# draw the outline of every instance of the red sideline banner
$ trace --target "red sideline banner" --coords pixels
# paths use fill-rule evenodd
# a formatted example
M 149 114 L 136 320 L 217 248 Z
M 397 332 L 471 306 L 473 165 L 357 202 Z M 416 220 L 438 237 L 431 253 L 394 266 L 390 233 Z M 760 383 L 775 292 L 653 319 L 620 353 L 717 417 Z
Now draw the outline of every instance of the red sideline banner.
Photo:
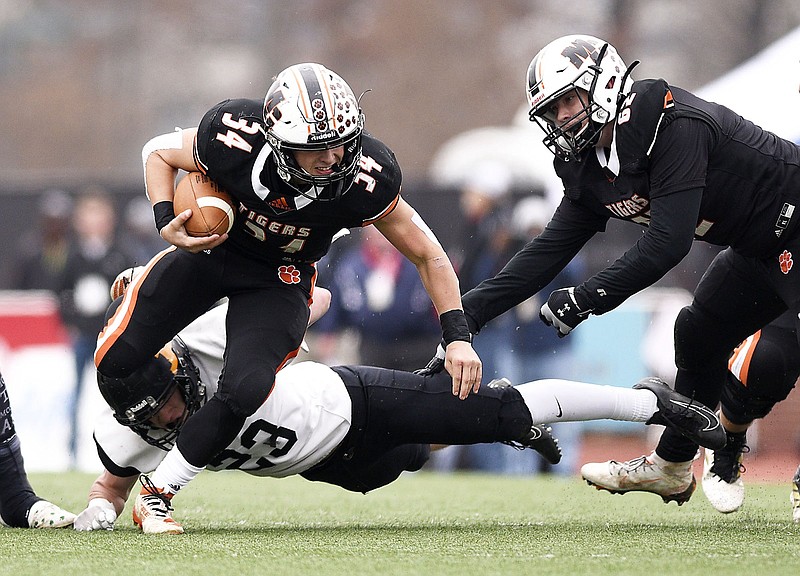
M 66 330 L 61 322 L 57 297 L 49 291 L 0 291 L 0 345 L 12 350 L 28 346 L 55 344 L 68 344 L 68 338 Z

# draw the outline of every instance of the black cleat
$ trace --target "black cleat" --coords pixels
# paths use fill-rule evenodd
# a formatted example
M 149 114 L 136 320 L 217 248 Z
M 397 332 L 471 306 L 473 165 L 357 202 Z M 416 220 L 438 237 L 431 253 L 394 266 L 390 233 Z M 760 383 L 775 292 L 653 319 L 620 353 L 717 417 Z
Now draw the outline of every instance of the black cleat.
M 649 390 L 656 395 L 658 410 L 646 423 L 663 425 L 673 428 L 697 444 L 713 450 L 720 450 L 726 446 L 726 433 L 715 413 L 711 411 L 708 407 L 672 390 L 662 379 L 650 377 L 637 382 L 632 388 Z
M 519 449 L 530 448 L 541 454 L 552 466 L 560 462 L 562 455 L 557 439 L 552 434 L 552 429 L 546 425 L 533 425 L 528 433 L 522 438 L 515 442 L 503 442 L 507 444 Z
M 547 424 L 534 424 L 528 432 L 521 438 L 516 441 L 507 441 L 502 443 L 521 450 L 526 448 L 530 448 L 536 451 L 540 454 L 552 465 L 558 464 L 562 458 L 562 454 L 557 440 L 552 434 L 552 430 Z M 490 388 L 503 388 L 512 386 L 510 381 L 506 378 L 498 378 L 489 382 L 486 386 Z

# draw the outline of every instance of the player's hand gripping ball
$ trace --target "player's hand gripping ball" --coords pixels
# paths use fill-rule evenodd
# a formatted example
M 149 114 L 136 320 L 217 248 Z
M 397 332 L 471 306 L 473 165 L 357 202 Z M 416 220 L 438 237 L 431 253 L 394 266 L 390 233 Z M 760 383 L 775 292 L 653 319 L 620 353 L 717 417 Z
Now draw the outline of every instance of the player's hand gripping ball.
M 196 237 L 204 237 L 216 234 L 224 234 L 231 230 L 235 216 L 235 203 L 231 196 L 205 175 L 200 172 L 190 172 L 179 182 L 176 188 L 173 203 L 175 214 L 179 214 L 187 209 L 192 209 L 192 215 L 184 224 L 187 234 Z

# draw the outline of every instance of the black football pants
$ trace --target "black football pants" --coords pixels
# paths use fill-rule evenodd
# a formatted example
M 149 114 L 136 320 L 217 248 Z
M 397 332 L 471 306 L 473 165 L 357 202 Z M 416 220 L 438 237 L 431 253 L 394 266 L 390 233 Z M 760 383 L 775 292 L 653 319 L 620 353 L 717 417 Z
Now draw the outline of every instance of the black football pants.
M 744 257 L 729 248 L 718 254 L 699 282 L 692 303 L 680 312 L 675 322 L 675 343 L 677 372 L 675 390 L 711 408 L 717 408 L 727 376 L 727 361 L 734 348 L 746 338 L 768 324 L 788 309 L 793 311 L 796 319 L 800 308 L 800 241 L 794 239 L 781 257 L 762 259 Z M 668 428 L 662 435 L 656 450 L 659 456 L 669 461 L 679 462 L 693 460 L 698 447 L 674 430 Z M 792 248 L 799 259 L 795 264 L 792 258 Z
M 421 376 L 407 372 L 364 366 L 333 367 L 343 379 L 353 402 L 353 420 L 350 431 L 338 449 L 319 465 L 301 474 L 306 479 L 338 485 L 348 490 L 365 493 L 394 481 L 404 471 L 417 471 L 428 460 L 429 444 L 470 444 L 518 440 L 530 431 L 532 424 L 531 414 L 518 391 L 510 386 L 496 388 L 483 385 L 477 394 L 471 394 L 463 401 L 452 395 L 452 381 L 450 375 L 443 371 L 432 376 Z

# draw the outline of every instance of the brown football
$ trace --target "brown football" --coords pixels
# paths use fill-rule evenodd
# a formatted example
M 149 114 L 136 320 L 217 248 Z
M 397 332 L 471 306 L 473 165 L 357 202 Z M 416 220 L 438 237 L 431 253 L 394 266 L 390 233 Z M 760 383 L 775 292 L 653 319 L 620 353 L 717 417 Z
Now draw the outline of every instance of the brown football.
M 176 215 L 187 209 L 192 209 L 192 215 L 185 223 L 186 232 L 191 236 L 202 237 L 229 232 L 233 224 L 235 216 L 235 205 L 231 196 L 205 175 L 200 172 L 190 172 L 180 180 L 176 188 L 173 201 L 174 211 Z

